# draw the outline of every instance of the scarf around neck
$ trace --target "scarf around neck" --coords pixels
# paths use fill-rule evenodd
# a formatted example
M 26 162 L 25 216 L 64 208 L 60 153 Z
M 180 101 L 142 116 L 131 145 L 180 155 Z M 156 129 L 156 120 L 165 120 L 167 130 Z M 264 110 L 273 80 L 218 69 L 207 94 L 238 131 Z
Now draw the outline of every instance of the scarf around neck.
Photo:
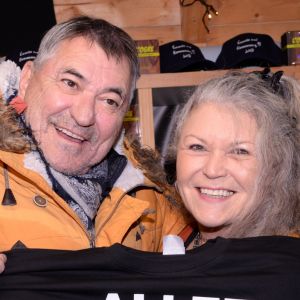
M 127 163 L 126 157 L 117 153 L 116 151 L 112 149 L 104 160 L 90 169 L 88 173 L 82 175 L 72 176 L 61 173 L 55 170 L 48 164 L 40 151 L 38 151 L 46 169 L 47 174 L 52 184 L 53 190 L 68 203 L 70 207 L 74 210 L 88 230 L 92 228 L 94 220 L 101 202 L 108 194 L 111 190 L 114 184 L 124 169 Z
M 51 183 L 54 191 L 62 198 L 63 198 L 79 217 L 87 230 L 92 230 L 95 217 L 102 200 L 108 195 L 116 181 L 124 170 L 127 163 L 127 158 L 123 155 L 119 154 L 112 148 L 105 158 L 98 164 L 92 167 L 86 174 L 74 176 L 64 174 L 53 169 L 46 160 L 41 149 L 39 147 L 30 127 L 26 125 L 24 113 L 21 113 L 18 118 L 20 125 L 24 128 L 26 137 L 36 148 L 31 152 L 38 162 L 39 167 L 33 168 L 43 176 L 47 176 Z M 43 168 L 46 172 L 42 171 Z

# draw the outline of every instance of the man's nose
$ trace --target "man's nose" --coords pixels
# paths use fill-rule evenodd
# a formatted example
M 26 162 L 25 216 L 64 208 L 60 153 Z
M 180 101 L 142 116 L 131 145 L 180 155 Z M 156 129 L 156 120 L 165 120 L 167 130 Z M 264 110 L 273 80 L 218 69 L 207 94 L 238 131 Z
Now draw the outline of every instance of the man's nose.
M 73 118 L 79 126 L 86 127 L 93 125 L 95 122 L 95 111 L 96 107 L 95 106 L 96 102 L 95 98 L 91 95 L 82 95 L 79 97 L 74 101 L 70 110 Z
M 216 178 L 223 177 L 227 175 L 226 161 L 226 157 L 220 153 L 210 153 L 207 157 L 204 164 L 203 169 L 203 173 L 209 178 Z

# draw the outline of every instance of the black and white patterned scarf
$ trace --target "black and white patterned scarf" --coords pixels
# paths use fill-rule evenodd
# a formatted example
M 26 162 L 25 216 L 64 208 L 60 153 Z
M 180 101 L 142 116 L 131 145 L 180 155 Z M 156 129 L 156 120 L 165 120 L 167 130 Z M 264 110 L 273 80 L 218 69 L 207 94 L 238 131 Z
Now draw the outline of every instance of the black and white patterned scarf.
M 19 117 L 20 124 L 25 130 L 28 140 L 35 146 L 36 150 L 33 150 L 34 156 L 38 156 L 38 160 L 46 171 L 47 175 L 51 182 L 53 190 L 62 198 L 63 198 L 79 217 L 88 231 L 92 230 L 94 220 L 101 202 L 108 194 L 111 190 L 114 184 L 121 174 L 127 163 L 127 158 L 123 155 L 118 154 L 114 149 L 110 150 L 105 159 L 98 164 L 94 166 L 84 175 L 72 176 L 64 174 L 53 169 L 46 160 L 33 135 L 30 127 L 26 125 L 25 118 L 22 113 Z
M 87 229 L 90 230 L 93 226 L 93 221 L 96 215 L 101 202 L 110 191 L 112 189 L 113 185 L 124 169 L 127 163 L 126 157 L 118 154 L 115 150 L 112 149 L 103 161 L 89 170 L 89 172 L 83 175 L 73 176 L 66 175 L 57 171 L 50 167 L 43 157 L 40 151 L 41 158 L 45 166 L 48 175 L 52 183 L 53 189 L 58 195 L 62 197 L 77 214 Z

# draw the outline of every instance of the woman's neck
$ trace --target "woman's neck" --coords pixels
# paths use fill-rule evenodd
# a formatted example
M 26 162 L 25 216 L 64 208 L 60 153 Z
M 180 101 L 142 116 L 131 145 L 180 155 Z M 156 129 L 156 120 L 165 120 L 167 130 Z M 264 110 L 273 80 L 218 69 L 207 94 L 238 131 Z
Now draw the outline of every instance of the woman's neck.
M 200 233 L 201 239 L 200 243 L 204 244 L 207 240 L 211 239 L 214 239 L 218 237 L 228 237 L 229 227 L 227 226 L 222 226 L 213 228 L 202 226 L 204 225 L 198 224 L 198 228 Z

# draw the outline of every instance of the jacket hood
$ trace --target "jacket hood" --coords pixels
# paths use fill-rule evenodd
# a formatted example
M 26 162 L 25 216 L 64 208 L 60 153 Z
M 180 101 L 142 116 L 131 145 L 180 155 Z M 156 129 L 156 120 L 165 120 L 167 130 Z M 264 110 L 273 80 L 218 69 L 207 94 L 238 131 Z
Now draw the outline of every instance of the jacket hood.
M 146 179 L 157 187 L 172 204 L 176 206 L 182 207 L 182 202 L 179 195 L 176 190 L 174 185 L 169 184 L 167 180 L 167 175 L 163 166 L 162 159 L 160 153 L 147 146 L 142 146 L 139 141 L 136 137 L 129 142 L 128 139 L 125 139 L 124 146 L 126 150 L 131 152 L 127 156 L 129 156 L 134 165 L 137 169 L 141 170 Z
M 11 106 L 7 105 L 16 94 L 19 86 L 19 81 L 21 70 L 14 62 L 9 60 L 0 62 L 0 126 L 1 130 L 0 141 L 0 150 L 12 152 L 21 153 L 28 152 L 30 149 L 30 144 L 26 139 L 23 131 L 18 120 L 18 116 L 15 110 Z
M 5 60 L 7 61 L 2 61 L 0 64 L 0 96 L 4 101 L 6 105 L 16 94 L 19 87 L 19 82 L 21 71 L 20 67 L 16 65 L 16 63 L 10 60 Z
M 18 153 L 24 153 L 30 151 L 31 147 L 30 143 L 26 137 L 25 131 L 20 124 L 19 118 L 15 110 L 11 106 L 3 104 L 3 100 L 0 99 L 0 126 L 1 130 L 0 141 L 0 150 Z
M 128 159 L 128 163 L 123 172 L 114 185 L 126 191 L 142 185 L 147 185 L 155 188 L 162 193 L 172 202 L 177 204 L 180 203 L 177 193 L 173 186 L 168 184 L 160 155 L 148 147 L 142 147 L 139 141 L 134 137 L 125 137 L 124 130 L 115 144 L 114 149 L 120 154 L 125 155 Z M 11 98 L 17 91 L 19 80 L 20 72 L 19 68 L 10 61 L 0 62 L 0 128 L 2 128 L 2 133 L 0 136 L 0 150 L 9 152 L 22 153 L 30 152 L 33 147 L 30 142 L 24 129 L 20 122 L 20 118 L 14 108 L 7 104 Z

